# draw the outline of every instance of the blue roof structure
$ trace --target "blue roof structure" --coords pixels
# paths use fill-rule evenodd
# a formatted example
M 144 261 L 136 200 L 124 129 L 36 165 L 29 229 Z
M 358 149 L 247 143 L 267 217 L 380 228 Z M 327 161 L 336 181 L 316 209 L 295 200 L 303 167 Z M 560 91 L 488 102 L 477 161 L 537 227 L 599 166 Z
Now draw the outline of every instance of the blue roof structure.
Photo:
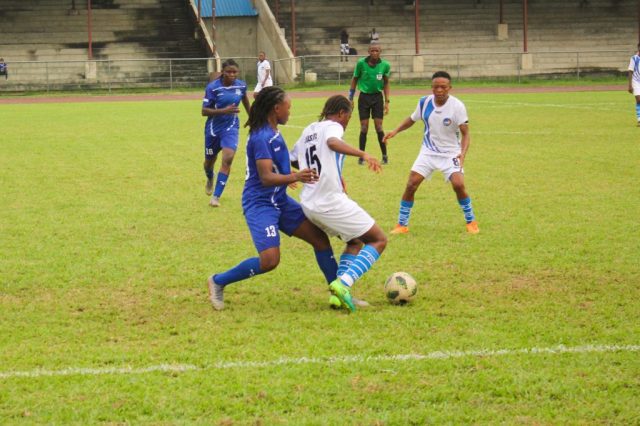
M 216 6 L 216 17 L 227 17 L 250 16 L 258 16 L 257 12 L 253 7 L 251 0 L 215 0 Z M 212 17 L 212 0 L 202 0 L 201 13 L 201 17 L 206 18 Z M 194 0 L 197 7 L 200 0 Z

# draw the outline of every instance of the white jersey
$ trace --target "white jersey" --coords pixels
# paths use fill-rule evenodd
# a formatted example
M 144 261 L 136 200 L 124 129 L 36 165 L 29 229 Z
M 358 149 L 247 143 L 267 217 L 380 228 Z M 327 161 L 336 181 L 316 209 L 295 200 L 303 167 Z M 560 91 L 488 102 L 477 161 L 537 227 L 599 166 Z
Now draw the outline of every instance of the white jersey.
M 416 122 L 422 120 L 425 126 L 424 134 L 422 143 L 430 154 L 441 156 L 454 157 L 460 154 L 461 150 L 459 136 L 459 126 L 468 122 L 468 118 L 465 106 L 461 101 L 453 96 L 449 96 L 444 105 L 440 106 L 436 106 L 434 94 L 420 99 L 416 108 L 410 117 L 412 121 Z
M 333 137 L 342 139 L 344 132 L 342 124 L 329 120 L 319 122 L 315 122 L 307 126 L 291 151 L 291 157 L 298 160 L 300 169 L 311 168 L 317 171 L 319 179 L 316 183 L 304 185 L 300 195 L 300 202 L 303 207 L 315 211 L 327 211 L 339 200 L 346 198 L 341 179 L 341 173 L 345 156 L 330 149 L 326 141 Z
M 628 70 L 632 72 L 632 82 L 637 85 L 640 85 L 640 54 L 637 54 L 631 57 L 629 65 Z
M 268 87 L 273 85 L 272 77 L 270 71 L 265 83 L 265 78 L 267 74 L 271 69 L 269 61 L 265 59 L 264 61 L 258 62 L 257 70 L 258 84 L 262 87 Z

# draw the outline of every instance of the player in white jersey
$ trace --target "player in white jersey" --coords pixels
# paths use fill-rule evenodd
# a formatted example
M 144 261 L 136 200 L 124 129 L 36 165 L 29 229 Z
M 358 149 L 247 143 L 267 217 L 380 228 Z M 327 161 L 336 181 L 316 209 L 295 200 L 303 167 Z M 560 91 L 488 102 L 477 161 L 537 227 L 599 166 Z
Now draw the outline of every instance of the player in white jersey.
M 635 55 L 631 57 L 628 69 L 628 78 L 629 82 L 628 91 L 635 96 L 636 106 L 637 126 L 640 127 L 640 42 L 637 46 L 638 50 Z
M 253 93 L 254 100 L 257 95 L 263 88 L 268 87 L 273 85 L 273 80 L 272 80 L 270 63 L 266 58 L 265 52 L 259 52 L 257 67 L 257 83 Z
M 432 75 L 432 95 L 421 98 L 414 113 L 403 121 L 397 128 L 385 135 L 383 141 L 386 143 L 398 133 L 409 128 L 417 121 L 422 120 L 425 126 L 421 150 L 412 167 L 400 205 L 398 224 L 390 233 L 395 234 L 403 234 L 409 232 L 408 223 L 411 210 L 413 206 L 415 193 L 424 179 L 429 178 L 436 169 L 442 172 L 446 180 L 450 181 L 465 216 L 467 232 L 474 234 L 480 233 L 470 200 L 465 188 L 463 165 L 470 142 L 470 136 L 466 108 L 460 100 L 448 94 L 451 88 L 451 77 L 446 71 L 438 71 Z
M 292 150 L 292 158 L 297 158 L 299 168 L 316 170 L 319 177 L 317 182 L 304 185 L 300 195 L 300 203 L 307 218 L 330 236 L 339 236 L 346 244 L 344 252 L 341 256 L 337 274 L 337 279 L 330 284 L 330 290 L 351 312 L 355 311 L 355 303 L 349 291 L 354 282 L 373 266 L 386 246 L 387 239 L 384 233 L 371 216 L 345 193 L 342 177 L 342 171 L 345 155 L 357 156 L 367 163 L 370 170 L 380 173 L 381 167 L 379 162 L 365 152 L 348 145 L 342 138 L 352 114 L 352 105 L 349 99 L 341 95 L 334 95 L 325 102 L 319 121 L 307 126 Z

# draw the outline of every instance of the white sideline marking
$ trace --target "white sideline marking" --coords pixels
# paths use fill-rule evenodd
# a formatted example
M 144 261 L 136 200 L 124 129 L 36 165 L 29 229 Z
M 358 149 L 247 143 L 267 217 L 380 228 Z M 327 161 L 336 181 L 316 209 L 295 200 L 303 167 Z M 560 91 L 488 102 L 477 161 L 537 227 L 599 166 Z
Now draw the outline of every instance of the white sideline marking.
M 512 106 L 539 107 L 550 108 L 548 107 L 557 108 L 570 109 L 587 110 L 591 111 L 595 110 L 600 111 L 612 111 L 619 112 L 624 111 L 620 108 L 607 108 L 602 105 L 613 105 L 618 106 L 615 104 L 564 104 L 542 103 L 516 102 L 499 101 L 479 100 L 467 99 L 464 103 L 477 103 L 486 104 L 509 107 Z
M 235 368 L 258 368 L 287 365 L 320 364 L 353 363 L 363 363 L 381 361 L 409 361 L 453 359 L 469 357 L 491 357 L 511 355 L 570 354 L 621 352 L 640 352 L 640 345 L 589 345 L 570 347 L 560 345 L 553 347 L 490 350 L 485 349 L 462 351 L 437 351 L 424 354 L 406 354 L 366 356 L 359 355 L 312 358 L 303 357 L 299 358 L 285 358 L 263 361 L 237 361 L 219 362 L 209 366 L 199 366 L 188 364 L 162 364 L 154 366 L 142 367 L 76 368 L 72 367 L 59 370 L 38 369 L 27 371 L 10 371 L 0 372 L 0 378 L 9 378 L 22 377 L 35 378 L 51 376 L 62 376 L 79 375 L 83 376 L 143 374 L 153 372 L 178 372 L 212 370 L 223 370 Z

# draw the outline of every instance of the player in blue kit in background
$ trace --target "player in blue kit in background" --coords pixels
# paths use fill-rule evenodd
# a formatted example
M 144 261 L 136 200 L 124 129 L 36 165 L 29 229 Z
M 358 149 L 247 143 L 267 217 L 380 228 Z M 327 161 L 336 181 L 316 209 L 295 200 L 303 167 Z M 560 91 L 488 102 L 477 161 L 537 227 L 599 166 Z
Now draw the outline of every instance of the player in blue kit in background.
M 250 105 L 247 95 L 247 86 L 244 81 L 237 79 L 239 71 L 238 63 L 231 59 L 222 63 L 222 73 L 220 77 L 210 82 L 206 87 L 202 108 L 202 115 L 207 117 L 205 128 L 205 151 L 204 170 L 207 178 L 206 187 L 206 195 L 212 195 L 209 205 L 213 207 L 218 207 L 231 170 L 231 166 L 238 146 L 239 134 L 239 106 L 241 102 L 248 114 Z M 221 150 L 222 152 L 222 159 L 215 187 L 213 190 L 214 165 Z
M 315 251 L 316 259 L 328 283 L 336 279 L 337 265 L 327 235 L 305 217 L 300 204 L 286 194 L 287 186 L 296 182 L 311 183 L 317 181 L 318 177 L 314 169 L 306 168 L 292 174 L 288 149 L 277 125 L 287 123 L 290 113 L 291 101 L 288 95 L 280 88 L 272 86 L 260 90 L 250 109 L 247 125 L 250 129 L 246 150 L 247 160 L 247 173 L 242 198 L 243 212 L 259 257 L 248 258 L 229 270 L 212 276 L 208 277 L 209 299 L 214 309 L 221 311 L 224 307 L 223 293 L 225 286 L 275 269 L 280 262 L 280 231 L 303 240 L 312 245 Z

